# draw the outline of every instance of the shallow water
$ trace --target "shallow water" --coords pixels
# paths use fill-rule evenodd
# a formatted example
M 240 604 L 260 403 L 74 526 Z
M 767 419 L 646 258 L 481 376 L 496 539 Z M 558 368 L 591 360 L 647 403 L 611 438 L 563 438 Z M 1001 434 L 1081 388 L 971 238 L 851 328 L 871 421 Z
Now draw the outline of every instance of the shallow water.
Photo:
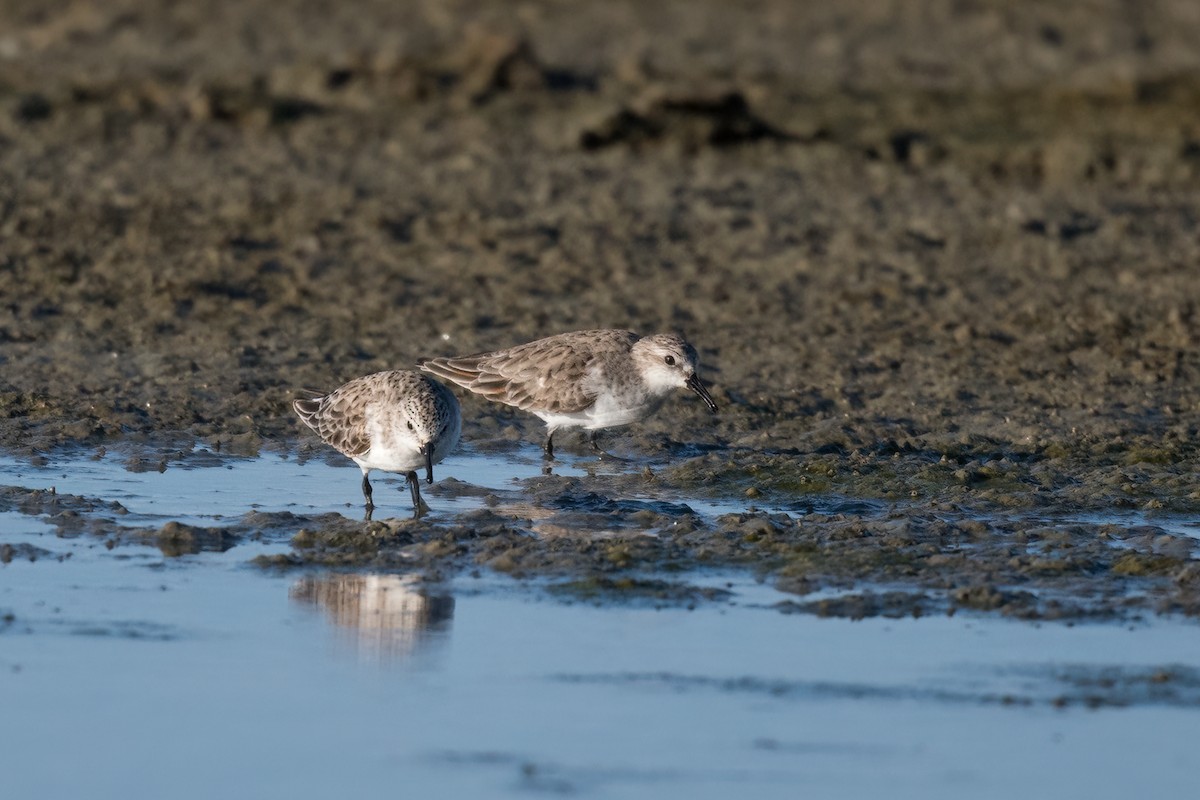
M 322 796 L 404 789 L 415 796 L 480 797 L 546 793 L 609 797 L 847 796 L 858 797 L 1165 796 L 1189 786 L 1200 700 L 1200 638 L 1191 622 L 1162 617 L 1136 626 L 1034 624 L 970 615 L 850 622 L 775 611 L 784 595 L 740 573 L 701 572 L 688 576 L 692 584 L 725 588 L 733 594 L 695 607 L 563 601 L 542 583 L 480 573 L 429 585 L 404 575 L 320 570 L 266 571 L 246 565 L 253 555 L 288 550 L 287 541 L 243 541 L 230 550 L 169 558 L 154 548 L 125 544 L 110 550 L 98 537 L 62 538 L 40 517 L 0 513 L 0 543 L 47 550 L 33 562 L 18 555 L 0 569 L 0 743 L 7 795 L 15 797 L 236 796 Z M 228 460 L 196 454 L 159 472 L 126 472 L 122 457 L 76 454 L 36 467 L 11 459 L 0 462 L 0 482 L 120 501 L 124 526 L 178 520 L 217 526 L 250 509 L 356 512 L 357 469 L 275 456 Z M 539 461 L 518 454 L 451 458 L 438 471 L 499 492 L 541 472 Z M 476 496 L 443 496 L 433 486 L 427 497 L 436 514 L 450 515 L 483 502 Z M 403 483 L 382 481 L 375 495 L 390 515 L 409 512 Z M 718 504 L 693 506 L 702 514 L 724 511 Z M 561 467 L 583 475 L 586 461 Z

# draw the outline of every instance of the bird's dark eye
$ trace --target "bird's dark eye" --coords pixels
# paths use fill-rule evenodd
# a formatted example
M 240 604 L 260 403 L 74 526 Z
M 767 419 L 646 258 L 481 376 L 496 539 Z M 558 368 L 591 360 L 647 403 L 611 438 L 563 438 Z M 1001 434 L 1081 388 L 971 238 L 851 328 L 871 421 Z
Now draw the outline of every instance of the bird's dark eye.
M 675 366 L 676 361 L 673 355 L 667 355 L 664 359 L 666 364 L 670 366 Z
M 414 426 L 412 422 L 410 420 L 407 424 L 407 426 L 410 431 L 414 430 Z

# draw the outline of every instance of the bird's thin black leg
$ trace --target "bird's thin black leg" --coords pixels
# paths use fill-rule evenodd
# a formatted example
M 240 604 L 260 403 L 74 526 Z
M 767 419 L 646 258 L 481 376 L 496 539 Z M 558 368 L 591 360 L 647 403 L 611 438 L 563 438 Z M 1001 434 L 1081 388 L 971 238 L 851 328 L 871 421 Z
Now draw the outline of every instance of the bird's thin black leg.
M 553 444 L 552 439 L 553 435 L 553 431 L 548 431 L 544 446 L 544 460 L 554 460 Z
M 424 510 L 422 504 L 419 488 L 419 481 L 416 471 L 410 471 L 406 475 L 410 490 L 414 509 L 414 517 L 420 517 Z
M 363 473 L 362 489 L 365 500 L 365 520 L 370 521 L 372 517 L 372 513 L 374 509 L 372 488 L 368 478 L 368 473 Z

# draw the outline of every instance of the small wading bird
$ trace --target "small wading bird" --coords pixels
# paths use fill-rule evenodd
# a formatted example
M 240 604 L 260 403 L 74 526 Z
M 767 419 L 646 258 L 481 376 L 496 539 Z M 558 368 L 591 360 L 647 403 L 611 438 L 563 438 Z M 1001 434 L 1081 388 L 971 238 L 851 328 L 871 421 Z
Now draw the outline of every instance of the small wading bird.
M 547 424 L 544 458 L 553 459 L 553 434 L 560 428 L 580 427 L 592 431 L 589 441 L 595 450 L 604 456 L 596 441 L 597 430 L 637 422 L 652 413 L 672 389 L 687 388 L 700 396 L 714 414 L 718 408 L 697 374 L 698 357 L 695 348 L 677 335 L 661 334 L 644 337 L 626 330 L 592 330 L 565 333 L 498 351 L 458 357 L 422 359 L 418 363 L 421 369 L 484 397 L 536 414 Z
M 362 489 L 365 500 L 366 519 L 371 519 L 374 507 L 369 474 L 371 470 L 406 473 L 416 517 L 423 513 L 416 470 L 424 466 L 428 483 L 433 483 L 433 465 L 440 462 L 458 443 L 461 430 L 461 416 L 458 400 L 446 386 L 414 371 L 386 371 L 354 379 L 328 394 L 294 401 L 293 408 L 301 420 L 318 434 L 322 440 L 357 463 L 363 474 Z

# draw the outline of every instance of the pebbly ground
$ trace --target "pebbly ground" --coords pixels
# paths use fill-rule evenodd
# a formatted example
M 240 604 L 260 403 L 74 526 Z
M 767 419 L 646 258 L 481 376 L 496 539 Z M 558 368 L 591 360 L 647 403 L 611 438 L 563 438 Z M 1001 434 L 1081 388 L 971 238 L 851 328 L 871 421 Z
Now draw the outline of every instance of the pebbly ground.
M 536 504 L 587 491 L 622 521 L 629 556 L 598 562 L 589 537 L 531 537 L 521 519 L 493 512 L 445 526 L 382 520 L 371 535 L 459 543 L 421 565 L 604 575 L 613 567 L 744 562 L 802 593 L 827 586 L 904 584 L 971 607 L 1053 614 L 1034 589 L 1061 592 L 1060 607 L 1105 614 L 1151 586 L 1143 608 L 1197 612 L 1200 593 L 1192 538 L 1086 522 L 1048 534 L 1039 518 L 1129 511 L 1194 516 L 1200 508 L 1197 431 L 1200 421 L 1200 16 L 1193 2 L 912 3 L 532 2 L 189 3 L 0 2 L 0 446 L 26 458 L 64 446 L 210 447 L 245 455 L 307 441 L 287 407 L 296 388 L 331 388 L 358 374 L 411 365 L 417 357 L 495 348 L 564 330 L 602 326 L 681 331 L 697 345 L 721 412 L 716 419 L 686 396 L 616 438 L 621 452 L 671 460 L 653 476 L 674 491 L 798 506 L 787 519 L 755 511 L 698 525 L 678 547 L 640 534 L 657 523 L 621 506 L 624 476 L 560 487 L 557 476 L 526 488 Z M 361 522 L 300 520 L 295 560 L 390 564 L 387 546 L 362 553 Z M 464 439 L 487 452 L 541 436 L 536 419 L 467 399 Z M 802 514 L 805 501 L 830 496 L 871 499 L 870 513 Z

